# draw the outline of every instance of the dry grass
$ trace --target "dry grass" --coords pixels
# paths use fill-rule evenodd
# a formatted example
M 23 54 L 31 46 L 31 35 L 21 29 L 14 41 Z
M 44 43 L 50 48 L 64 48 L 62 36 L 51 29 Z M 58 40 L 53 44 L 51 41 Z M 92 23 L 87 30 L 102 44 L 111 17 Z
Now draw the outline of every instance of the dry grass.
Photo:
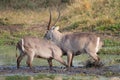
M 23 11 L 19 10 L 21 11 L 17 10 L 18 11 L 14 10 L 16 11 L 12 10 L 7 11 L 9 10 L 5 11 L 0 11 L 0 19 L 6 18 L 9 24 L 23 24 L 28 25 L 37 24 L 47 19 L 48 14 L 46 14 L 46 11 L 37 12 L 28 10 L 29 11 L 24 10 L 26 11 Z
M 119 7 L 120 1 L 116 0 L 86 0 L 80 1 L 82 0 L 76 0 L 77 2 L 72 4 L 66 8 L 66 10 L 64 12 L 63 18 L 64 17 L 68 18 L 67 23 L 69 23 L 65 25 L 67 25 L 71 23 L 73 23 L 77 21 L 78 22 L 79 20 L 80 24 L 80 27 L 91 27 L 91 25 L 98 26 L 106 24 L 105 25 L 120 23 L 120 13 L 119 9 L 120 11 L 120 5 Z
M 73 3 L 70 5 L 68 5 L 61 10 L 61 18 L 59 22 L 57 24 L 64 28 L 65 27 L 72 24 L 76 22 L 79 22 L 79 25 L 78 29 L 81 29 L 81 27 L 90 27 L 94 25 L 96 28 L 96 26 L 105 25 L 120 23 L 120 5 L 119 7 L 120 1 L 118 0 L 75 0 L 75 3 Z M 5 24 L 22 24 L 27 25 L 38 24 L 45 23 L 47 22 L 49 18 L 49 14 L 47 9 L 42 9 L 38 11 L 34 10 L 28 10 L 24 9 L 26 10 L 4 10 L 0 11 L 0 19 L 6 19 L 7 23 Z M 55 19 L 57 14 L 56 10 L 53 10 L 52 15 L 53 13 L 53 23 Z
M 118 0 L 74 0 L 75 2 L 69 5 L 63 6 L 62 4 L 61 9 L 61 17 L 57 24 L 58 25 L 59 25 L 61 30 L 70 31 L 83 31 L 92 32 L 105 33 L 110 36 L 115 37 L 120 35 L 120 31 L 119 33 L 120 28 L 119 23 L 120 25 L 120 1 Z M 35 29 L 31 28 L 31 26 L 38 25 L 39 28 L 39 24 L 44 26 L 41 26 L 40 25 L 41 29 L 44 27 L 43 31 L 42 32 L 43 35 L 45 31 L 44 30 L 48 22 L 49 18 L 49 14 L 48 9 L 44 8 L 36 9 L 32 10 L 28 9 L 24 8 L 26 9 L 4 9 L 0 10 L 0 25 L 13 25 L 15 24 L 20 25 L 25 27 L 25 30 L 22 31 L 22 34 L 16 33 L 19 34 L 15 36 L 21 37 L 21 35 L 23 36 L 29 34 L 37 35 L 38 34 L 38 30 L 36 31 Z M 57 13 L 55 8 L 52 8 L 52 22 L 53 24 L 57 17 Z M 32 32 L 23 32 L 27 30 L 29 30 Z M 118 38 L 117 40 L 120 38 L 116 37 Z

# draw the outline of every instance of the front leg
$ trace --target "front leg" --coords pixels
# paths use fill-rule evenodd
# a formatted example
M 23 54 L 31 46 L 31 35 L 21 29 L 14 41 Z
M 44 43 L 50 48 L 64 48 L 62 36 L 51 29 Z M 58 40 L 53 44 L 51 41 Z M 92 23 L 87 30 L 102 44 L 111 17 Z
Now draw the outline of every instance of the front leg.
M 52 58 L 51 58 L 47 60 L 49 61 L 48 62 L 50 70 L 53 70 L 52 65 L 53 67 L 52 62 Z
M 67 52 L 67 58 L 68 68 L 70 68 L 72 64 L 73 56 L 72 52 Z

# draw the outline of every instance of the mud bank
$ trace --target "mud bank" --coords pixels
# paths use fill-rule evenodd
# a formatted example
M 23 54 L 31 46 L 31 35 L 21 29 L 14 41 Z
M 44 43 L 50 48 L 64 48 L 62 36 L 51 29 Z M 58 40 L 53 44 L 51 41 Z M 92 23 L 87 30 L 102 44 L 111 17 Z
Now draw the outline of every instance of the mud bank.
M 80 74 L 95 75 L 110 76 L 120 76 L 120 65 L 115 65 L 113 66 L 107 66 L 99 68 L 93 68 L 95 67 L 90 68 L 82 67 L 72 67 L 70 71 L 67 71 L 65 67 L 61 67 L 55 66 L 52 68 L 55 70 L 50 71 L 48 66 L 35 66 L 31 69 L 28 69 L 30 68 L 23 66 L 19 68 L 21 69 L 17 69 L 16 66 L 0 66 L 0 73 L 1 77 L 3 74 L 4 76 L 7 75 L 33 75 L 39 73 L 43 73 L 58 74 L 64 74 L 69 75 Z

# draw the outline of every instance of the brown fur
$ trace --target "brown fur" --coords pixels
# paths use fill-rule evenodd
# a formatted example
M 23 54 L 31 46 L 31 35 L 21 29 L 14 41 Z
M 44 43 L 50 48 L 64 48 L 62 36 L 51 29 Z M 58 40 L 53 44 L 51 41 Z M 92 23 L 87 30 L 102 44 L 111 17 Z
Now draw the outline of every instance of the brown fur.
M 61 58 L 63 54 L 62 53 L 61 49 L 54 44 L 53 42 L 43 39 L 39 39 L 35 37 L 25 37 L 17 43 L 16 48 L 18 48 L 20 52 L 20 55 L 17 59 L 17 68 L 19 68 L 21 60 L 22 60 L 25 55 L 27 55 L 27 62 L 26 60 L 27 65 L 31 68 L 32 66 L 32 62 L 34 57 L 47 59 L 51 70 L 52 68 L 52 59 L 54 59 L 66 66 L 67 66 L 67 65 L 62 58 Z M 23 40 L 24 42 L 21 41 Z
M 97 54 L 98 51 L 96 51 L 96 46 L 98 50 L 102 47 L 102 42 L 100 39 L 98 43 L 99 43 L 98 48 L 97 45 L 98 38 L 101 39 L 94 34 L 90 33 L 65 33 L 67 34 L 61 33 L 59 32 L 57 27 L 53 27 L 48 31 L 47 32 L 44 37 L 47 39 L 48 39 L 52 40 L 55 44 L 59 46 L 66 55 L 67 53 L 68 61 L 68 66 L 71 67 L 73 59 L 74 56 L 77 55 L 81 54 L 82 53 L 87 53 L 97 62 L 99 62 L 100 59 Z

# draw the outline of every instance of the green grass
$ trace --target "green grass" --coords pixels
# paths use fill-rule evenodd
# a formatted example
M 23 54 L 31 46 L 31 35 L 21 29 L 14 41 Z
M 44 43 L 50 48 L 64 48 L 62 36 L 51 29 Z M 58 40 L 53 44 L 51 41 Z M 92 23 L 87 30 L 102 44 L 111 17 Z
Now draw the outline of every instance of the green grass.
M 75 29 L 79 27 L 79 23 L 81 22 L 75 22 L 71 24 L 63 29 L 65 31 L 75 30 Z
M 109 39 L 105 39 L 104 42 L 104 46 L 112 47 L 119 46 L 120 46 L 120 41 L 113 40 Z
M 39 75 L 29 76 L 22 76 L 20 75 L 8 76 L 5 77 L 5 80 L 85 80 L 94 79 L 97 80 L 95 79 L 103 80 L 101 79 L 109 80 L 110 78 L 105 77 L 101 76 L 91 75 L 80 74 L 76 75 L 66 75 L 52 74 L 37 74 Z M 4 79 L 3 78 L 3 80 L 4 80 Z
M 29 80 L 29 76 L 21 76 L 15 75 L 17 76 L 8 76 L 4 79 L 7 80 Z
M 120 46 L 116 46 L 112 47 L 103 47 L 99 52 L 99 53 L 104 54 L 120 54 L 120 49 L 119 51 L 120 47 Z

